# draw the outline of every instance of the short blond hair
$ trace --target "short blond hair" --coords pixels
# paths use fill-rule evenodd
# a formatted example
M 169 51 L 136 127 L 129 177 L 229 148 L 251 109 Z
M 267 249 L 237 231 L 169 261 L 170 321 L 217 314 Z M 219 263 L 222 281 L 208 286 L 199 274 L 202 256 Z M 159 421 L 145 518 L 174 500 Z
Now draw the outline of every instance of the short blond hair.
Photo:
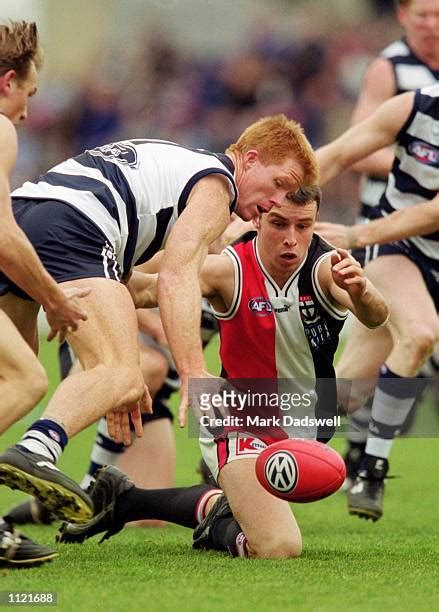
M 318 167 L 314 152 L 300 124 L 293 120 L 288 119 L 284 114 L 274 115 L 260 119 L 248 127 L 241 135 L 236 143 L 230 145 L 226 151 L 228 153 L 243 155 L 251 149 L 257 150 L 262 163 L 267 165 L 280 163 L 290 158 L 296 159 L 302 167 L 304 172 L 303 184 L 316 184 L 320 181 Z
M 40 69 L 43 63 L 43 52 L 39 42 L 36 23 L 32 22 L 20 21 L 22 22 L 10 21 L 0 25 L 0 77 L 11 69 L 16 72 L 18 80 L 25 80 L 28 76 L 30 67 L 33 62 L 36 69 Z

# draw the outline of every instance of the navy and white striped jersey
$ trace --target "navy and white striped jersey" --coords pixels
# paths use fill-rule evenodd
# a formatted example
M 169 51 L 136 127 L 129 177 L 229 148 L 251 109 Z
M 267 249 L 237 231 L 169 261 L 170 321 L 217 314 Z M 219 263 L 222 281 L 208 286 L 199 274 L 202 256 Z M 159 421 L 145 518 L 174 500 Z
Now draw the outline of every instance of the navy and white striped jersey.
M 189 149 L 171 142 L 156 140 L 136 139 L 113 143 L 87 151 L 56 166 L 40 177 L 36 183 L 28 182 L 12 193 L 12 197 L 30 199 L 63 201 L 75 208 L 94 222 L 102 231 L 113 247 L 122 272 L 128 272 L 132 266 L 147 260 L 165 245 L 166 240 L 173 225 L 185 207 L 191 190 L 197 181 L 210 174 L 221 174 L 227 177 L 230 183 L 230 210 L 235 208 L 237 196 L 237 189 L 234 179 L 234 166 L 232 160 L 223 154 L 216 154 L 200 149 Z
M 405 40 L 399 40 L 389 45 L 380 53 L 380 57 L 386 59 L 391 63 L 394 73 L 396 88 L 395 95 L 427 86 L 432 85 L 439 81 L 439 70 L 432 70 L 415 55 Z M 361 216 L 366 219 L 371 217 L 374 207 L 378 206 L 380 199 L 386 188 L 386 182 L 376 177 L 366 176 L 363 179 L 360 195 L 361 209 Z
M 394 161 L 385 192 L 380 202 L 380 211 L 384 215 L 433 199 L 439 191 L 439 83 L 416 91 L 413 108 L 408 119 L 398 135 Z M 410 237 L 409 242 L 431 259 L 439 260 L 439 231 L 425 236 Z

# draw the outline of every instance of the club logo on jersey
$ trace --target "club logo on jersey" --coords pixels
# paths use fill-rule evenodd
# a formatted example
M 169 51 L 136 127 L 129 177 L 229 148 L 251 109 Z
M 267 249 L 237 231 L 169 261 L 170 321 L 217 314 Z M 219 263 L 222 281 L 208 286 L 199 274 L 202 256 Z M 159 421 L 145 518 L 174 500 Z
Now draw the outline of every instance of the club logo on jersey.
M 272 306 L 269 300 L 263 297 L 254 297 L 249 300 L 248 305 L 249 309 L 254 313 L 259 316 L 266 316 L 271 314 L 273 310 Z
M 432 146 L 421 141 L 414 141 L 409 144 L 408 148 L 408 152 L 418 161 L 423 164 L 434 166 L 439 166 L 439 151 Z
M 116 162 L 134 168 L 138 168 L 138 159 L 137 152 L 133 145 L 126 143 L 114 143 L 106 145 L 88 151 L 89 154 L 96 157 L 101 157 L 107 160 Z
M 316 322 L 321 318 L 315 306 L 312 296 L 306 295 L 304 296 L 299 296 L 299 308 L 302 320 L 305 324 L 310 325 Z
M 280 492 L 284 493 L 288 493 L 295 489 L 298 479 L 298 469 L 296 461 L 294 457 L 291 453 L 284 451 L 280 451 L 273 454 L 265 463 L 265 477 L 271 487 Z

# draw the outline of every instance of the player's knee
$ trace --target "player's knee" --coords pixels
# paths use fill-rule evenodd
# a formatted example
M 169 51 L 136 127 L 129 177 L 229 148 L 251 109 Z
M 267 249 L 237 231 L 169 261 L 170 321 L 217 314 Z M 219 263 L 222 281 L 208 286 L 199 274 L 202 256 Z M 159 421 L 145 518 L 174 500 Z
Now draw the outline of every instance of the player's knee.
M 413 369 L 416 370 L 420 368 L 424 362 L 430 355 L 433 351 L 437 340 L 437 332 L 434 328 L 427 327 L 419 327 L 412 333 L 408 334 L 406 338 L 404 338 L 403 343 L 404 347 L 410 356 L 408 360 L 413 362 Z
M 145 383 L 149 388 L 152 396 L 161 388 L 161 387 L 168 372 L 169 366 L 168 361 L 164 355 L 158 351 L 154 351 L 154 355 L 152 359 L 150 355 L 151 354 L 145 355 L 141 352 L 141 369 Z
M 120 404 L 131 404 L 140 400 L 144 392 L 144 379 L 140 367 L 133 368 L 120 368 L 117 378 L 125 382 L 121 388 L 121 399 Z
M 24 396 L 22 404 L 24 409 L 31 409 L 43 398 L 47 391 L 48 387 L 48 380 L 47 375 L 42 365 L 38 361 L 32 366 L 34 367 L 29 368 L 19 382 L 19 388 L 21 388 Z
M 261 538 L 256 542 L 248 544 L 254 558 L 267 559 L 283 559 L 300 557 L 302 552 L 302 543 L 300 535 L 272 535 L 274 536 Z

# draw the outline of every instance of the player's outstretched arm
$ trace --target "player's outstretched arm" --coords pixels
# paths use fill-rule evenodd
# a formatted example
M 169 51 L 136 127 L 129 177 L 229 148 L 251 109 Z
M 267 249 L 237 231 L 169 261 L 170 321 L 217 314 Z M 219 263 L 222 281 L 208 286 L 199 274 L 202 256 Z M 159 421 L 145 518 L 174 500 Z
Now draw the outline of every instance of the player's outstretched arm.
M 51 330 L 49 334 L 49 340 L 59 334 L 62 341 L 69 328 L 76 331 L 79 321 L 86 320 L 87 316 L 80 299 L 88 295 L 89 291 L 70 288 L 63 290 L 46 271 L 33 247 L 14 219 L 11 207 L 9 177 L 16 160 L 17 152 L 17 142 L 15 130 L 11 122 L 0 116 L 0 214 L 2 221 L 1 225 L 0 254 L 0 268 L 11 280 L 44 307 Z
M 371 282 L 364 276 L 364 272 L 358 261 L 354 259 L 348 251 L 339 248 L 324 260 L 319 267 L 318 274 L 320 283 L 327 296 L 337 305 L 348 309 L 367 327 L 374 328 L 384 325 L 389 319 L 389 308 L 384 298 Z
M 316 224 L 315 231 L 333 245 L 348 249 L 361 248 L 371 244 L 382 244 L 415 236 L 424 235 L 435 232 L 439 230 L 439 194 L 432 200 L 420 203 L 409 208 L 393 212 L 385 217 L 374 220 L 368 223 L 351 226 L 321 222 Z
M 201 295 L 199 277 L 202 264 L 206 256 L 208 247 L 226 228 L 230 218 L 229 207 L 231 197 L 227 181 L 216 175 L 211 175 L 200 180 L 193 188 L 186 207 L 170 233 L 165 249 L 158 280 L 158 298 L 163 323 L 176 366 L 182 382 L 182 400 L 180 408 L 180 426 L 185 424 L 188 398 L 188 379 L 204 377 L 206 372 L 199 331 L 201 315 Z
M 351 118 L 351 125 L 355 125 L 372 115 L 384 102 L 394 96 L 396 92 L 396 85 L 393 67 L 388 59 L 379 57 L 371 63 L 366 72 L 359 97 Z M 394 157 L 393 148 L 387 147 L 376 152 L 353 165 L 352 169 L 358 172 L 365 173 L 386 179 L 391 169 Z
M 374 152 L 393 143 L 402 127 L 408 118 L 413 106 L 414 92 L 408 92 L 392 98 L 383 104 L 368 118 L 348 130 L 338 138 L 329 144 L 317 149 L 316 156 L 320 170 L 320 184 L 322 185 L 337 176 L 345 169 Z

